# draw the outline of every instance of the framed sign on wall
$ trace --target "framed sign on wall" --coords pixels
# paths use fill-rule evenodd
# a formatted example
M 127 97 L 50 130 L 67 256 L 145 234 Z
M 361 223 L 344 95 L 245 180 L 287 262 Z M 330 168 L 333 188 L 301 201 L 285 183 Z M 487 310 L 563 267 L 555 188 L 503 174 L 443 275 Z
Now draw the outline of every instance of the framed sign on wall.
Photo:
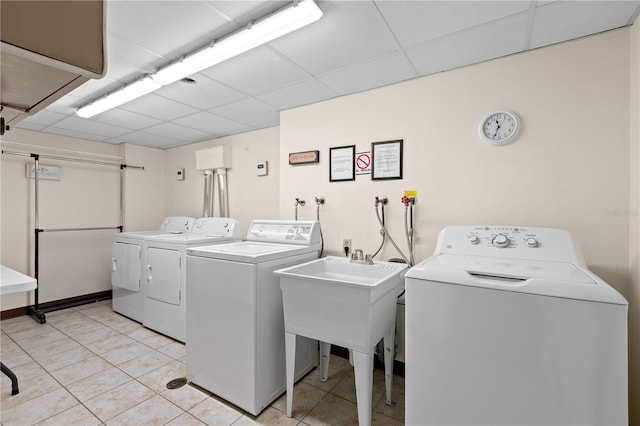
M 351 181 L 355 180 L 355 145 L 346 146 L 330 148 L 329 175 L 329 182 L 347 181 Z
M 390 141 L 374 142 L 371 144 L 372 180 L 402 179 L 403 167 L 403 140 L 394 140 Z

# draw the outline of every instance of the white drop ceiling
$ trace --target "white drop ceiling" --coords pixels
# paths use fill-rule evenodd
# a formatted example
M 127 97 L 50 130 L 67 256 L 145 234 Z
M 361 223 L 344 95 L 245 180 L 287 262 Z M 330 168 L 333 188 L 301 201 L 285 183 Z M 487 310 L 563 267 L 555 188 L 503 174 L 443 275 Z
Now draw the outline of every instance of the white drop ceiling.
M 309 26 L 192 76 L 196 84 L 178 82 L 116 108 L 88 119 L 76 117 L 75 109 L 141 77 L 216 39 L 224 36 L 285 5 L 288 1 L 148 0 L 106 0 L 107 75 L 99 80 L 91 80 L 38 113 L 21 121 L 15 127 L 115 144 L 128 143 L 159 148 L 168 148 L 278 125 L 280 111 L 468 65 L 633 24 L 640 11 L 640 0 L 606 1 L 481 1 L 321 0 L 317 3 L 325 15 Z

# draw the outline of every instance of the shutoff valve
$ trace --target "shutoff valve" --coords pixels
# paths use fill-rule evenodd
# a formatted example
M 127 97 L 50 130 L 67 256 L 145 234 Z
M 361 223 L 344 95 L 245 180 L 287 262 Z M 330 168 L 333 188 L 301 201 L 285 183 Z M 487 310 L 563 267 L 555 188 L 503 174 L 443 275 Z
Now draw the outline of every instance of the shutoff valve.
M 295 201 L 296 206 L 299 205 L 304 206 L 306 203 L 306 201 L 301 199 L 297 197 L 296 196 Z
M 404 205 L 408 207 L 410 204 L 413 205 L 416 203 L 416 198 L 411 196 L 412 197 L 407 196 L 403 196 L 401 199 L 401 201 Z
M 389 202 L 388 201 L 387 197 L 381 196 L 383 197 L 375 196 L 375 204 L 376 208 L 379 204 L 385 205 Z

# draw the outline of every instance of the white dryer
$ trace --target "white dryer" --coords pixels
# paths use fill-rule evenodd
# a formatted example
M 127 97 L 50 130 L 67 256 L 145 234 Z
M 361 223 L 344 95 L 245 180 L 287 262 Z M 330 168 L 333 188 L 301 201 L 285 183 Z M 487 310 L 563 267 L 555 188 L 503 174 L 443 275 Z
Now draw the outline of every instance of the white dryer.
M 158 230 L 119 233 L 114 235 L 112 249 L 112 271 L 111 275 L 112 291 L 112 310 L 142 323 L 142 303 L 141 280 L 143 274 L 142 251 L 142 242 L 145 236 L 175 234 L 181 234 L 189 231 L 195 222 L 195 217 L 165 217 Z
M 406 276 L 406 425 L 628 425 L 627 372 L 627 302 L 618 292 L 589 271 L 577 253 L 569 233 L 560 229 L 494 226 L 461 226 L 446 228 L 440 233 L 434 255 L 411 269 Z
M 194 248 L 187 251 L 187 303 L 189 307 L 187 314 L 186 367 L 188 380 L 236 405 L 254 415 L 259 413 L 286 390 L 286 368 L 284 318 L 280 280 L 272 271 L 318 258 L 321 248 L 320 223 L 312 221 L 289 221 L 255 220 L 250 225 L 246 241 Z M 306 373 L 318 365 L 318 346 L 316 341 L 300 337 L 297 344 L 295 380 L 299 380 Z
M 240 226 L 237 220 L 228 218 L 216 217 L 198 218 L 189 232 L 183 234 L 169 235 L 151 235 L 144 238 L 143 251 L 143 262 L 146 266 L 143 278 L 143 325 L 182 342 L 185 342 L 186 300 L 187 287 L 186 282 L 186 253 L 188 248 L 198 246 L 227 243 L 241 240 Z

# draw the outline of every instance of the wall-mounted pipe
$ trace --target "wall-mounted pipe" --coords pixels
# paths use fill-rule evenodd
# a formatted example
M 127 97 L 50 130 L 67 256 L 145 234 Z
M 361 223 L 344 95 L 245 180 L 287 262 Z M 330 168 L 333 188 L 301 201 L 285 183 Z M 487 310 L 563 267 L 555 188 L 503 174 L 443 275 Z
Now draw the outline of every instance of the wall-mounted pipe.
M 295 220 L 298 220 L 298 206 L 305 206 L 306 202 L 306 201 L 297 197 L 295 199 L 295 211 L 294 216 Z

